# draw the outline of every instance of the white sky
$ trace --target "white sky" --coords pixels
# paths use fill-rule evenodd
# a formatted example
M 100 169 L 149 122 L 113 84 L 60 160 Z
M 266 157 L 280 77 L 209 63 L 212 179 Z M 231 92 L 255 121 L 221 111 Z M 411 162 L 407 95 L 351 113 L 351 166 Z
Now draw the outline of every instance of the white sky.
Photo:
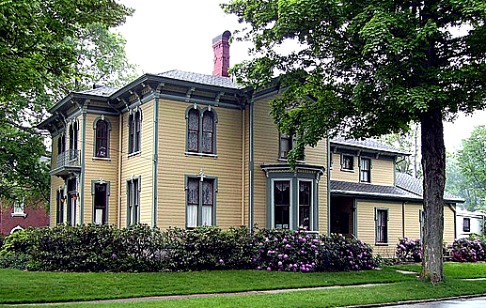
M 225 15 L 219 5 L 223 0 L 120 0 L 120 2 L 131 7 L 136 10 L 133 16 L 128 18 L 126 23 L 117 29 L 127 40 L 126 50 L 129 61 L 133 64 L 138 65 L 140 73 L 158 73 L 173 69 L 208 74 L 212 74 L 213 62 L 212 39 L 226 30 L 233 31 L 242 27 L 234 15 Z M 480 125 L 486 125 L 486 111 L 480 111 L 471 116 L 460 115 L 454 123 L 445 123 L 445 139 L 447 151 L 454 151 L 460 148 L 461 140 L 469 137 L 473 127 Z M 230 58 L 231 66 L 248 58 L 247 51 L 249 44 L 239 42 L 235 42 L 231 45 Z

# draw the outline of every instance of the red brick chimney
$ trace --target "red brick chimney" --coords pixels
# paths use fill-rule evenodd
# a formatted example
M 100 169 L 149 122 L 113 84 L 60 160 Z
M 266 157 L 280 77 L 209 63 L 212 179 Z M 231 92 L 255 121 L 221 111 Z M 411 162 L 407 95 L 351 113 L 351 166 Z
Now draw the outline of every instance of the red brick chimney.
M 225 31 L 224 33 L 216 37 L 212 41 L 212 45 L 214 53 L 214 64 L 213 75 L 217 76 L 221 76 L 228 77 L 229 61 L 230 57 L 229 50 L 229 39 L 231 35 L 230 31 Z

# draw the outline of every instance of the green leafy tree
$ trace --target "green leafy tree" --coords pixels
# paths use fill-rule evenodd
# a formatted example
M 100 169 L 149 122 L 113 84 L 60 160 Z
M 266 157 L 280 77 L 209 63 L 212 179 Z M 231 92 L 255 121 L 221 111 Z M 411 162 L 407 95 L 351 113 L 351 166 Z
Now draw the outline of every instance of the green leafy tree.
M 11 202 L 26 198 L 31 201 L 41 198 L 48 202 L 49 177 L 47 163 L 40 158 L 47 155 L 44 143 L 44 136 L 35 127 L 42 119 L 54 101 L 70 90 L 82 89 L 81 85 L 87 81 L 99 80 L 104 81 L 113 77 L 116 70 L 124 71 L 127 67 L 125 55 L 120 53 L 124 43 L 118 35 L 110 34 L 109 29 L 123 23 L 132 10 L 113 0 L 0 0 L 0 77 L 0 145 L 0 198 Z
M 486 126 L 479 126 L 474 128 L 470 137 L 462 141 L 462 150 L 458 151 L 457 158 L 457 164 L 463 179 L 461 188 L 463 188 L 461 196 L 464 195 L 467 203 L 468 209 L 472 210 L 481 209 L 486 209 Z
M 313 146 L 323 138 L 340 134 L 352 138 L 372 137 L 409 130 L 409 123 L 420 123 L 422 164 L 424 175 L 424 203 L 425 213 L 424 254 L 421 278 L 435 284 L 443 281 L 443 198 L 445 182 L 445 150 L 442 120 L 459 111 L 469 112 L 485 107 L 486 87 L 486 24 L 486 7 L 483 0 L 380 1 L 298 0 L 233 0 L 223 6 L 226 12 L 234 14 L 248 26 L 236 36 L 254 43 L 251 52 L 254 58 L 235 67 L 233 72 L 240 80 L 257 87 L 271 80 L 276 72 L 281 73 L 282 95 L 273 102 L 273 116 L 280 129 L 287 132 L 295 131 L 297 137 L 295 150 L 289 156 L 291 160 L 299 156 L 306 144 Z M 284 47 L 289 40 L 299 45 L 288 53 Z M 456 29 L 468 29 L 457 36 Z

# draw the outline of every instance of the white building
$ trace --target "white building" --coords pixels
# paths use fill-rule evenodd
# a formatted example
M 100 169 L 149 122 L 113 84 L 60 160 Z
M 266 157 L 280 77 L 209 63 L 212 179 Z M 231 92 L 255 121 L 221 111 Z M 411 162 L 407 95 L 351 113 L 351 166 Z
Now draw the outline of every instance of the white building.
M 483 228 L 486 214 L 479 211 L 472 212 L 457 206 L 456 215 L 456 234 L 457 238 L 467 237 L 472 234 L 483 235 Z

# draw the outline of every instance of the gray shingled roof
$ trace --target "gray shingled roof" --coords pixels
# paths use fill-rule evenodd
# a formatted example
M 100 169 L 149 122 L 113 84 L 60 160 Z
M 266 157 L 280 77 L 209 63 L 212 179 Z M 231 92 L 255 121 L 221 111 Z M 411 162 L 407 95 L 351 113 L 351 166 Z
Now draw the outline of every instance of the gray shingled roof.
M 421 179 L 414 178 L 414 177 L 404 173 L 396 173 L 396 186 L 402 189 L 412 193 L 421 197 L 423 196 L 423 184 Z M 464 202 L 462 198 L 455 196 L 449 193 L 445 192 L 444 197 L 445 201 Z
M 179 80 L 197 83 L 207 85 L 222 87 L 234 89 L 240 89 L 244 87 L 237 84 L 230 79 L 232 78 L 227 77 L 210 75 L 197 73 L 189 72 L 178 70 L 172 70 L 157 74 L 160 76 Z
M 418 200 L 423 200 L 420 196 L 416 195 L 394 186 L 374 185 L 373 184 L 338 181 L 331 180 L 331 193 L 338 194 L 358 196 L 371 197 L 390 198 L 395 199 Z
M 90 89 L 83 91 L 77 92 L 77 93 L 93 95 L 99 96 L 108 97 L 112 94 L 118 90 L 118 89 L 113 87 L 107 86 L 98 86 L 98 87 L 91 89 Z
M 331 144 L 336 144 L 355 147 L 380 151 L 398 154 L 402 154 L 406 155 L 409 154 L 408 152 L 401 150 L 389 145 L 380 142 L 370 138 L 362 140 L 347 139 L 339 137 L 331 139 Z

